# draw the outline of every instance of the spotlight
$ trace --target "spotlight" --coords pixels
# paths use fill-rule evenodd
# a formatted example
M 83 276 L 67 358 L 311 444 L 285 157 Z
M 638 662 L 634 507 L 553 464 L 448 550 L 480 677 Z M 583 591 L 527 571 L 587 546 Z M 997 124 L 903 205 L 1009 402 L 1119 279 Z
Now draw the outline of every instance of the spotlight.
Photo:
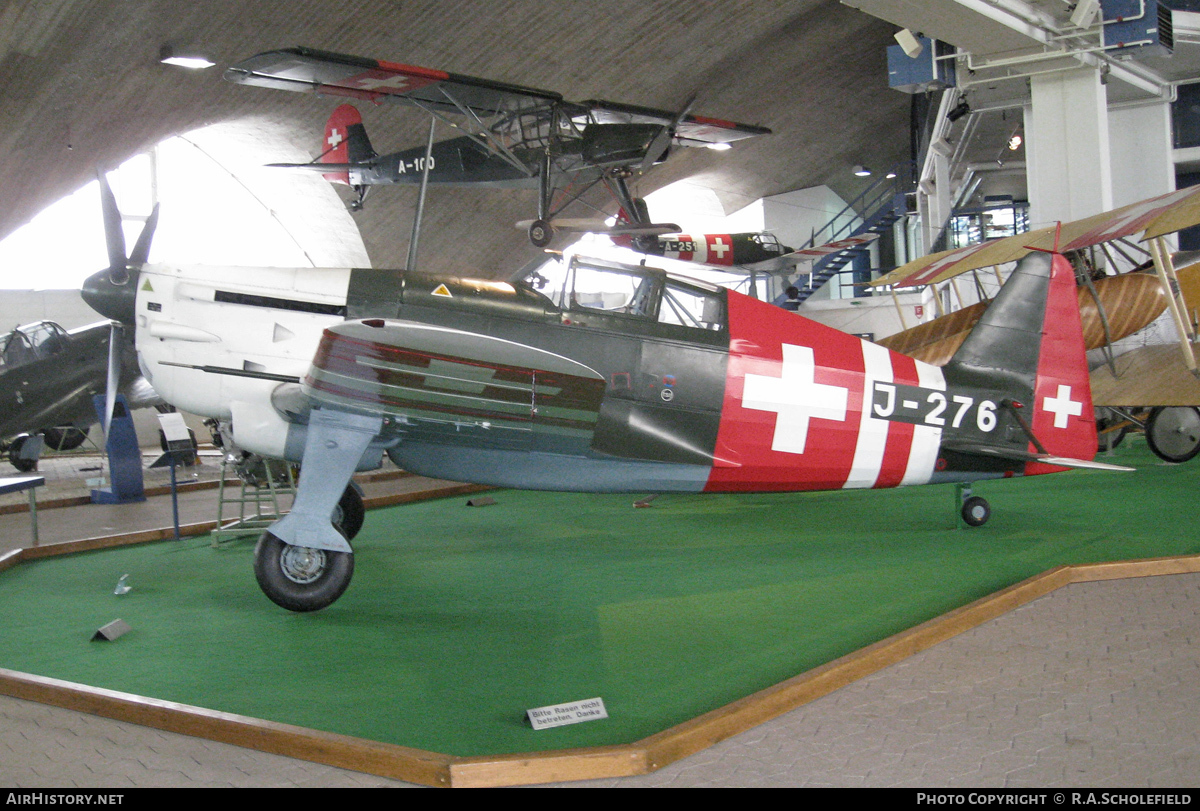
M 864 166 L 860 165 L 855 165 L 852 170 L 854 175 L 860 177 L 866 177 L 871 175 L 870 169 Z
M 962 98 L 958 103 L 947 115 L 947 120 L 953 123 L 971 112 L 971 110 L 966 98 Z
M 1020 132 L 1014 132 L 1008 141 L 1007 146 L 1010 151 L 1017 151 L 1023 145 L 1023 138 Z
M 217 64 L 203 54 L 196 51 L 185 50 L 168 44 L 161 47 L 159 58 L 161 63 L 192 69 L 203 69 Z
M 914 59 L 920 55 L 923 51 L 924 46 L 914 34 L 908 29 L 902 29 L 894 35 L 894 38 L 901 47 L 904 52 L 910 59 Z

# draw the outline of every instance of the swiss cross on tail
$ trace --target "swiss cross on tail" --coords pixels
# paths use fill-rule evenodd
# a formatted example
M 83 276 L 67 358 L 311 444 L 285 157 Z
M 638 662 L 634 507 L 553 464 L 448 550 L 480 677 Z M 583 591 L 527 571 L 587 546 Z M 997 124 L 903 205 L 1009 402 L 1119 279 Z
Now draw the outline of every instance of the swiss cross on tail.
M 320 163 L 345 165 L 351 162 L 348 151 L 350 128 L 356 125 L 362 127 L 361 114 L 353 105 L 345 104 L 336 108 L 326 123 L 325 136 L 319 161 Z M 326 180 L 350 185 L 349 171 L 337 171 L 322 174 Z
M 1047 297 L 1034 391 L 1032 430 L 1044 450 L 1031 446 L 1031 451 L 1041 451 L 1051 456 L 1084 461 L 1093 459 L 1097 449 L 1097 439 L 1086 357 L 1077 298 L 1074 272 L 1068 260 L 1060 254 L 1052 254 L 1050 288 Z M 1049 472 L 1060 468 L 1032 461 L 1026 467 L 1026 475 Z

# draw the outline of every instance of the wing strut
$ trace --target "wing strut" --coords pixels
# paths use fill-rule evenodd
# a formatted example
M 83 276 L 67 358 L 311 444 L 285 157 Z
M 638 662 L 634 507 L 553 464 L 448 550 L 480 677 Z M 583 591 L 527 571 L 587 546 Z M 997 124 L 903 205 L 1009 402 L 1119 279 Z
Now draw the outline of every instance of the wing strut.
M 1180 290 L 1168 247 L 1163 236 L 1150 240 L 1151 253 L 1159 279 L 1168 298 L 1169 307 L 1178 332 L 1184 364 L 1193 375 L 1200 379 L 1200 375 L 1192 345 L 1193 336 L 1183 316 L 1183 309 L 1180 303 Z
M 416 270 L 418 244 L 430 170 L 432 147 L 433 149 L 436 119 L 431 116 L 419 191 L 414 218 L 412 234 L 408 252 L 406 270 L 410 272 Z

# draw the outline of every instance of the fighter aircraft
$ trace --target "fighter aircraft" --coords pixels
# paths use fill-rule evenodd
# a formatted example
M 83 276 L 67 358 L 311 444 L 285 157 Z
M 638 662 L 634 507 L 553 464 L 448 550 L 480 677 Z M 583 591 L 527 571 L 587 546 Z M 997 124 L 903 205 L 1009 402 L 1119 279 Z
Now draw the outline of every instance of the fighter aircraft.
M 1070 467 L 1095 467 L 1096 437 L 1073 274 L 1062 256 L 1041 252 L 1022 262 L 949 364 L 938 369 L 744 295 L 648 267 L 572 257 L 553 278 L 542 274 L 511 283 L 381 269 L 188 268 L 120 262 L 120 274 L 102 271 L 87 280 L 84 298 L 103 315 L 136 326 L 140 363 L 159 393 L 182 410 L 231 422 L 234 443 L 255 454 L 303 462 L 293 510 L 261 535 L 255 554 L 256 579 L 269 599 L 292 611 L 322 610 L 345 592 L 355 567 L 352 547 L 335 520 L 354 470 L 377 466 L 386 452 L 396 465 L 421 475 L 514 488 L 600 492 L 770 492 L 888 487 L 1042 474 Z M 962 516 L 971 525 L 984 524 L 991 512 L 986 500 L 972 495 L 962 503 Z
M 68 331 L 53 321 L 40 321 L 21 326 L 0 337 L 0 445 L 16 469 L 26 471 L 36 468 L 37 457 L 26 452 L 26 445 L 34 434 L 41 434 L 47 447 L 63 450 L 73 449 L 85 441 L 88 428 L 98 420 L 92 398 L 108 389 L 110 361 L 119 364 L 118 385 L 124 380 L 123 392 L 132 408 L 161 402 L 139 373 L 132 338 L 106 321 Z M 110 344 L 115 338 L 114 353 L 110 359 Z
M 750 232 L 726 234 L 704 234 L 696 236 L 680 233 L 659 236 L 647 235 L 628 235 L 618 232 L 611 238 L 614 243 L 648 255 L 712 266 L 738 268 L 768 273 L 782 273 L 793 269 L 800 264 L 813 261 L 832 254 L 860 250 L 879 238 L 879 233 L 865 233 L 810 247 L 794 249 L 784 245 L 770 232 Z
M 675 112 L 600 100 L 568 102 L 558 93 L 420 67 L 304 48 L 296 48 L 260 53 L 228 68 L 224 78 L 238 84 L 351 98 L 377 103 L 388 102 L 409 104 L 465 134 L 434 145 L 378 156 L 372 147 L 356 107 L 340 105 L 328 120 L 322 154 L 310 164 L 282 164 L 319 171 L 331 180 L 353 186 L 359 195 L 352 207 L 361 207 L 370 186 L 419 182 L 427 170 L 428 182 L 531 186 L 539 189 L 537 216 L 529 225 L 530 240 L 540 248 L 549 244 L 554 235 L 554 221 L 567 206 L 599 182 L 607 186 L 625 210 L 636 212 L 626 180 L 665 158 L 672 146 L 723 147 L 738 140 L 770 133 L 767 128 L 689 114 L 690 102 Z

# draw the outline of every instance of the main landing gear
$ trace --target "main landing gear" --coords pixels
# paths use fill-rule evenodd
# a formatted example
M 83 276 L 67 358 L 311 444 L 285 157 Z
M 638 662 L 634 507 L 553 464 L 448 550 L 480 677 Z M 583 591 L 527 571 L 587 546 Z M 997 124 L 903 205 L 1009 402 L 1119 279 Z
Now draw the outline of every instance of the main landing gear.
M 282 607 L 295 612 L 306 612 L 320 610 L 337 600 L 349 585 L 354 569 L 354 554 L 310 547 L 289 545 L 267 530 L 260 537 L 255 550 L 255 574 L 260 587 L 271 600 Z M 362 494 L 352 481 L 345 489 L 331 516 L 332 527 L 348 542 L 356 536 L 364 523 L 365 511 Z
M 291 511 L 262 534 L 255 549 L 255 575 L 260 587 L 270 600 L 289 611 L 306 612 L 321 610 L 336 601 L 349 586 L 354 570 L 354 556 L 349 541 L 361 528 L 365 513 L 360 492 L 350 478 L 371 441 L 379 433 L 382 418 L 315 408 L 310 418 L 300 479 Z

